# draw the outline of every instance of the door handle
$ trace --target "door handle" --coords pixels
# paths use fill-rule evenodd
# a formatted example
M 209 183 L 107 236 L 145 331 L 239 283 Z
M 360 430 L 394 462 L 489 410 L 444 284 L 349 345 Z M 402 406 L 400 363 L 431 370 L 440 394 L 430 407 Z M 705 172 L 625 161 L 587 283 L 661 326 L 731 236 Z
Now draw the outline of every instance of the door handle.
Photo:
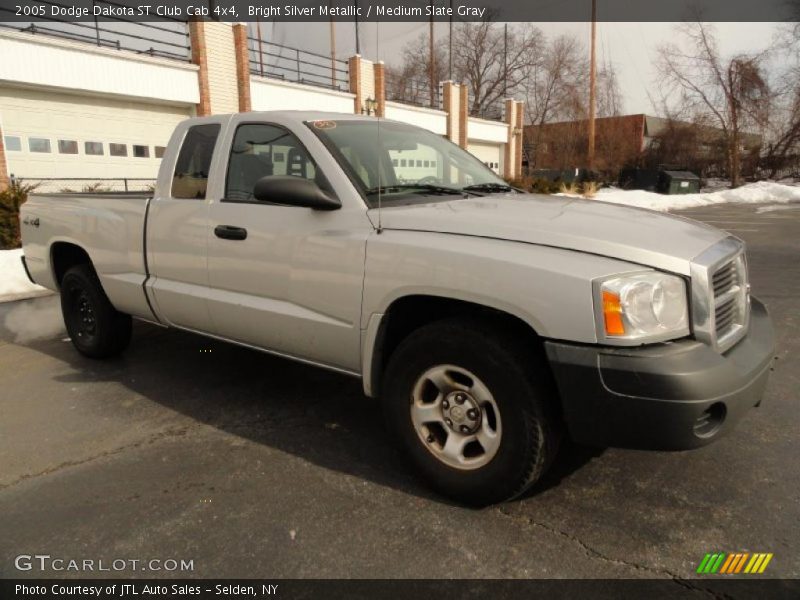
M 227 225 L 219 225 L 215 227 L 214 233 L 218 238 L 232 240 L 245 240 L 247 237 L 247 230 L 239 227 Z

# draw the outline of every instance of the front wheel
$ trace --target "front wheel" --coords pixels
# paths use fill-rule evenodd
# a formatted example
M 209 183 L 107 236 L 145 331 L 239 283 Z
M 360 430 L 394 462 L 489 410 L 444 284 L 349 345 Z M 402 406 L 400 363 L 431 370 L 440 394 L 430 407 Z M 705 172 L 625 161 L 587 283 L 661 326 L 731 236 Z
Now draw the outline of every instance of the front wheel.
M 61 283 L 61 307 L 66 328 L 73 344 L 79 352 L 90 358 L 107 358 L 120 353 L 130 344 L 132 325 L 130 316 L 116 311 L 108 299 L 93 268 L 84 264 L 72 267 L 65 274 Z
M 486 505 L 519 496 L 538 480 L 552 461 L 560 438 L 559 421 L 555 413 L 555 391 L 544 359 L 536 349 L 529 347 L 502 324 L 469 319 L 452 319 L 431 324 L 414 332 L 400 344 L 391 357 L 384 382 L 383 406 L 388 426 L 397 436 L 431 486 L 444 495 L 470 505 Z

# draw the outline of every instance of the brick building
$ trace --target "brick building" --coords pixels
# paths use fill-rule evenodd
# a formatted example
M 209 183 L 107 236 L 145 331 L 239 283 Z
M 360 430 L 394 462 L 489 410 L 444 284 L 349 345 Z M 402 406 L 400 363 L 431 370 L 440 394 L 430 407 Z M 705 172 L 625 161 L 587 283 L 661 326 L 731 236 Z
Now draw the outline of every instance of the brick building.
M 620 169 L 630 166 L 642 166 L 648 158 L 661 163 L 678 163 L 695 162 L 699 171 L 712 160 L 724 160 L 724 150 L 720 150 L 723 138 L 722 130 L 711 127 L 702 127 L 691 123 L 670 121 L 664 118 L 641 114 L 596 118 L 596 138 L 595 169 L 600 172 L 616 174 Z M 562 170 L 587 166 L 588 120 L 579 120 L 526 126 L 524 148 L 529 169 L 555 169 Z M 662 157 L 657 146 L 668 131 L 681 131 L 687 133 L 683 137 L 683 147 L 680 152 L 670 149 Z M 758 150 L 762 136 L 743 133 L 741 151 L 744 156 Z

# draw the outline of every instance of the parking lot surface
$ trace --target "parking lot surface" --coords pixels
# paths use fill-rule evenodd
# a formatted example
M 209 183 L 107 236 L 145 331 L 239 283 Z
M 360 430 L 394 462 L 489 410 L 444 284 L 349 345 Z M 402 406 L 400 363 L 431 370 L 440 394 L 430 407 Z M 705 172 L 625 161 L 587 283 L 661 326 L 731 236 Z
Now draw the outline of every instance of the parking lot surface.
M 430 493 L 386 437 L 377 403 L 362 396 L 360 381 L 196 336 L 136 323 L 132 347 L 119 359 L 99 363 L 81 357 L 65 339 L 56 296 L 0 304 L 0 577 L 87 576 L 93 573 L 16 571 L 16 555 L 42 553 L 61 558 L 192 560 L 192 572 L 122 570 L 119 576 L 436 578 L 629 577 L 691 577 L 706 552 L 774 552 L 767 575 L 800 578 L 800 224 L 800 204 L 771 207 L 730 205 L 689 210 L 681 213 L 728 230 L 748 241 L 753 293 L 767 303 L 776 326 L 778 360 L 762 407 L 752 410 L 731 435 L 708 447 L 689 452 L 660 453 L 568 446 L 546 479 L 523 499 L 481 510 L 462 508 Z

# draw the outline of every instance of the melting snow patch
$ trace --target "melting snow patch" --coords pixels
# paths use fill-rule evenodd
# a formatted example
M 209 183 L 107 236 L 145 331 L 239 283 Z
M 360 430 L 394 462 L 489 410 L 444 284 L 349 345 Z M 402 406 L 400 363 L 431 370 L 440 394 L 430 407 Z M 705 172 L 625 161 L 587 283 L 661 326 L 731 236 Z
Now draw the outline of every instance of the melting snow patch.
M 46 289 L 30 282 L 23 268 L 20 258 L 22 255 L 22 249 L 15 249 L 11 250 L 0 250 L 0 301 L 13 300 L 40 295 L 48 293 Z
M 597 192 L 595 199 L 607 202 L 643 208 L 665 212 L 671 210 L 675 210 L 729 203 L 758 204 L 771 204 L 795 202 L 800 202 L 800 187 L 793 186 L 772 182 L 758 182 L 745 185 L 735 189 L 725 189 L 712 192 L 678 195 L 666 195 L 640 190 L 624 190 L 617 188 L 603 188 Z

